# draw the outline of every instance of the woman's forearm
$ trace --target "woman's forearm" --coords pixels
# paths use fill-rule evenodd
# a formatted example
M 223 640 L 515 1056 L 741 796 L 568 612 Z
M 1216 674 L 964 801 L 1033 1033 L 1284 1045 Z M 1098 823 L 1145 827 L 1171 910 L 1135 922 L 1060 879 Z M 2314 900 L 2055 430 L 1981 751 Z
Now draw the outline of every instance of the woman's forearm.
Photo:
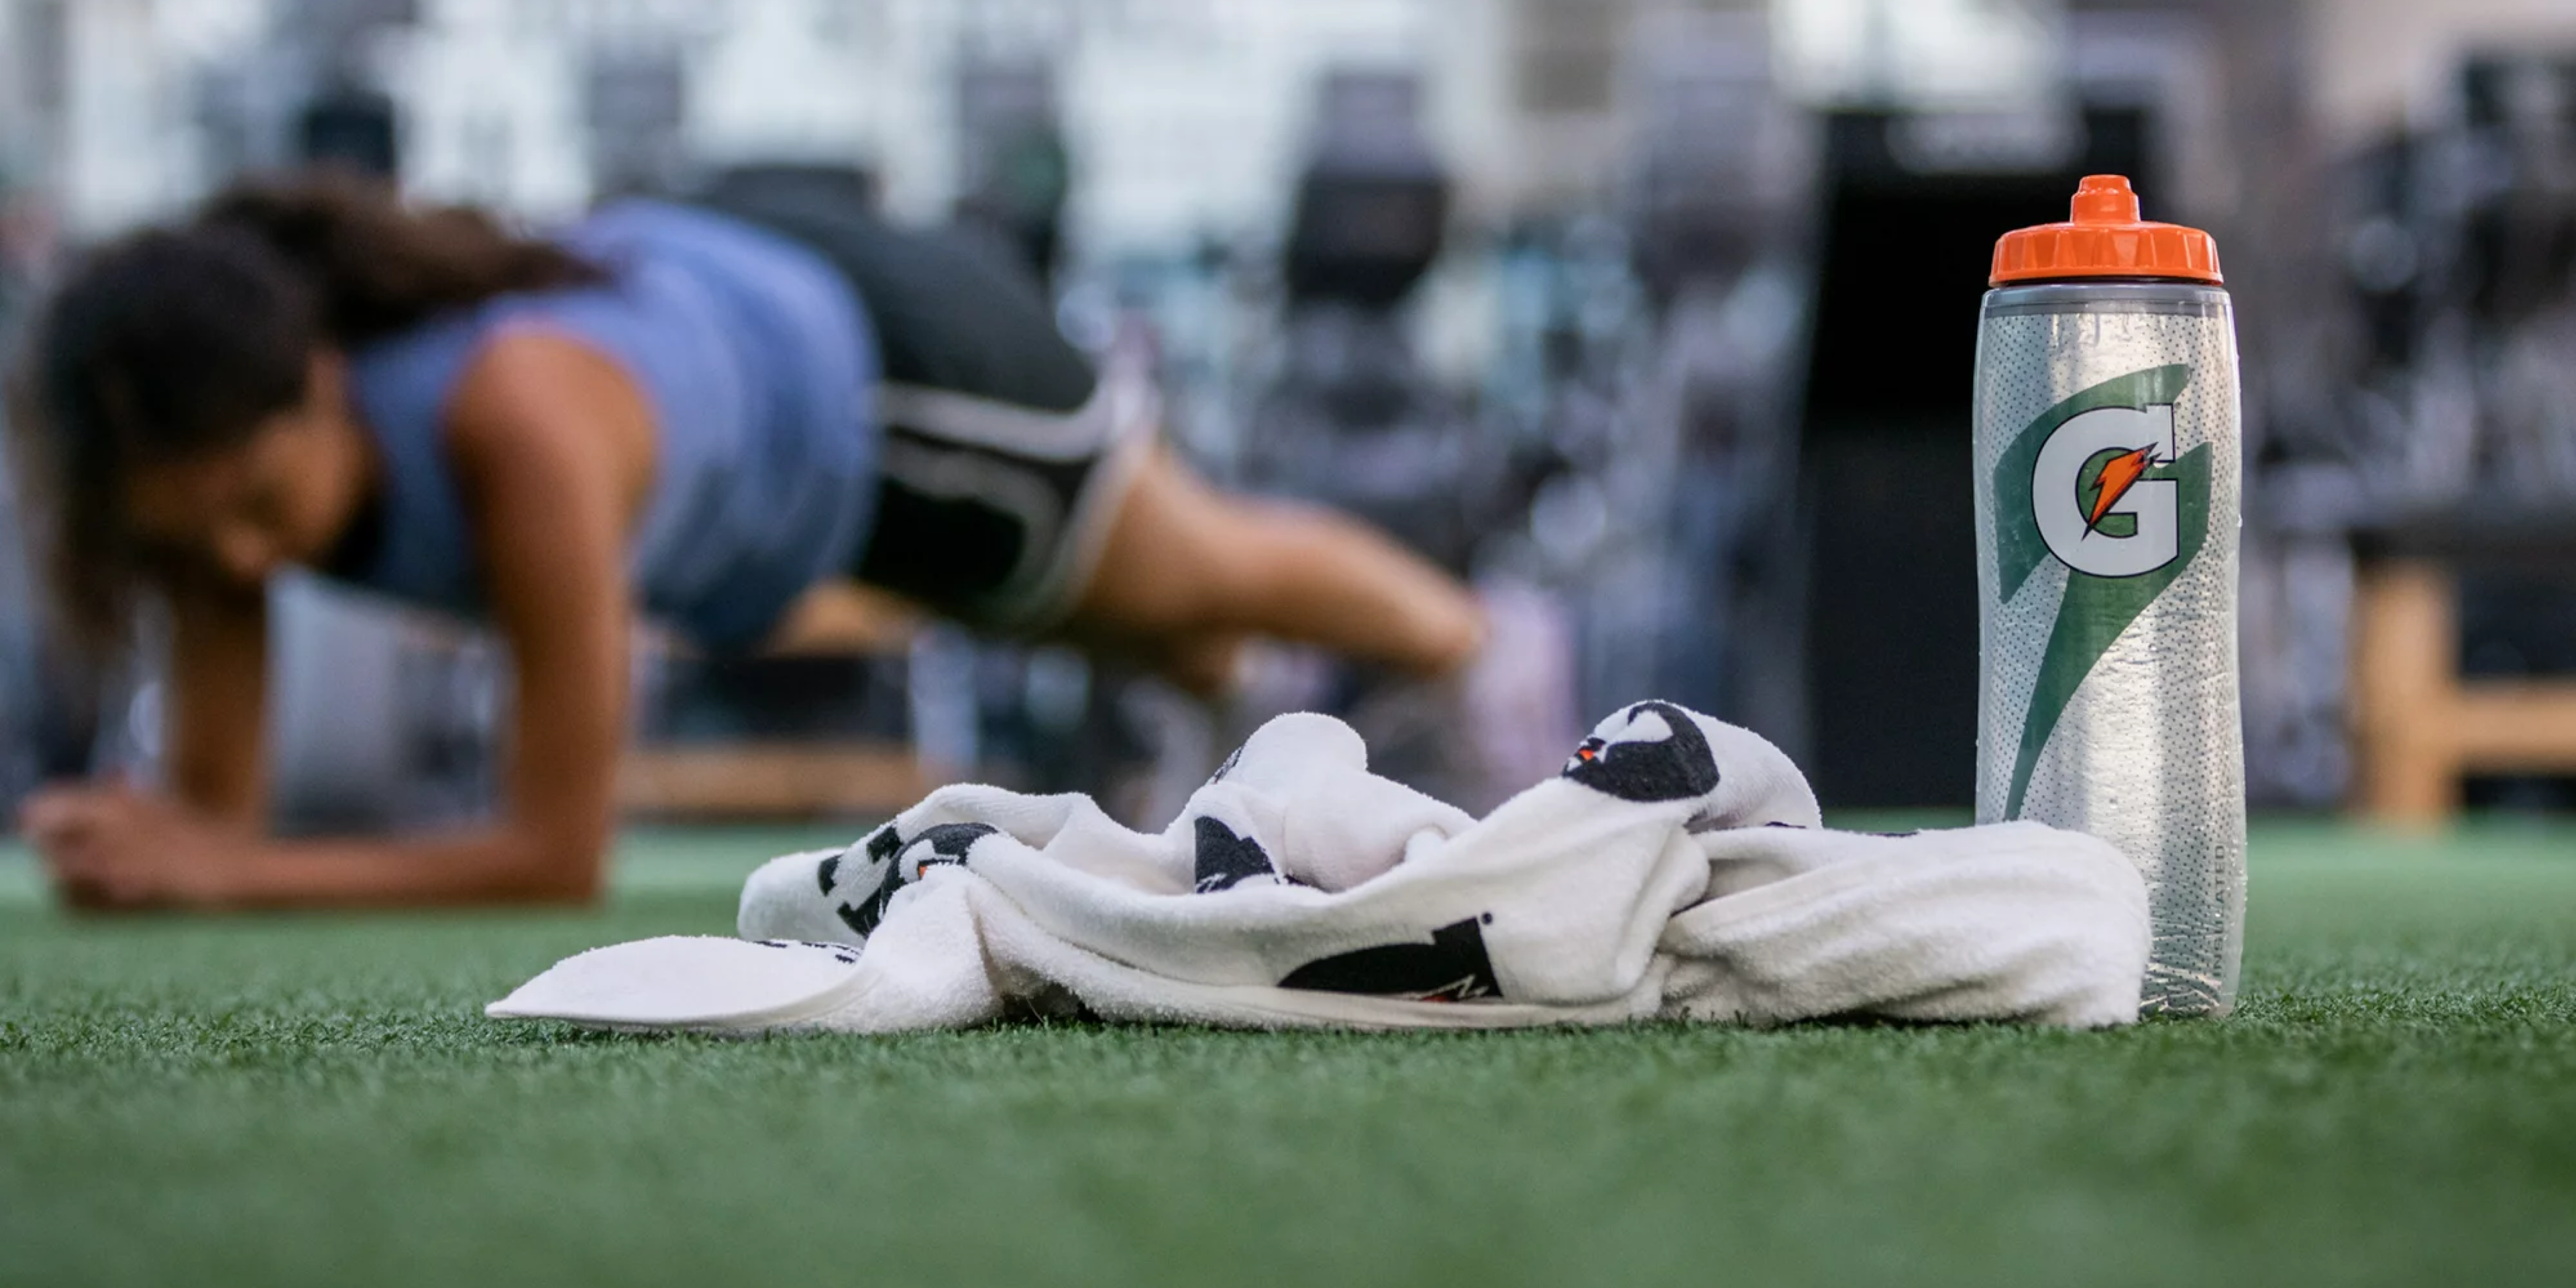
M 547 904 L 581 903 L 595 897 L 601 885 L 605 840 L 551 839 L 511 828 L 499 827 L 413 838 L 280 840 L 261 843 L 246 853 L 222 903 L 243 908 Z

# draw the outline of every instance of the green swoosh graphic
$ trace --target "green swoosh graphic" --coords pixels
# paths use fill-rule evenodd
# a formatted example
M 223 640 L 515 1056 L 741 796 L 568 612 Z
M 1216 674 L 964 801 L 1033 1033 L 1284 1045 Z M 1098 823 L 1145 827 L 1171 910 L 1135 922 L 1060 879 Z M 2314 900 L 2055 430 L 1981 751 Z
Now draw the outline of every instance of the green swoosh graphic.
M 2206 541 L 2212 453 L 2208 443 L 2189 450 L 2170 465 L 2151 467 L 2142 477 L 2178 480 L 2178 556 L 2157 570 L 2131 577 L 2105 578 L 2070 571 L 2065 594 L 2044 652 L 2024 726 L 2004 818 L 2019 819 L 2038 756 L 2080 684 L 2111 645 L 2136 617 L 2191 565 Z
M 1992 490 L 1997 528 L 1997 559 L 2000 582 L 1999 602 L 2010 600 L 2049 554 L 2032 517 L 2032 478 L 2038 454 L 2050 434 L 2077 415 L 2109 406 L 2141 410 L 2154 404 L 2175 402 L 2190 378 L 2191 367 L 2178 364 L 2147 369 L 2116 377 L 2079 391 L 2035 418 L 2004 452 L 1994 469 Z

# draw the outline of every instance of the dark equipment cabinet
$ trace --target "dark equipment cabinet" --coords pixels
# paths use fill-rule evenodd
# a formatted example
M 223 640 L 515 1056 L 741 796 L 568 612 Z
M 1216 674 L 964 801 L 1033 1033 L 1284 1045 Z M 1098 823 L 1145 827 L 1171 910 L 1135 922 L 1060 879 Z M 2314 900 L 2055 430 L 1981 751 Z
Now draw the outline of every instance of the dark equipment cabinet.
M 2083 142 L 2063 168 L 1931 172 L 1902 165 L 1889 140 L 1899 118 L 1880 112 L 1842 112 L 1827 121 L 1825 224 L 1803 429 L 1801 495 L 1810 541 L 1810 775 L 1825 805 L 1846 807 L 1962 807 L 1972 803 L 1977 635 L 1971 460 L 1971 381 L 1979 304 L 1995 238 L 2015 227 L 2067 218 L 2068 200 L 2085 173 L 2126 173 L 2152 203 L 2158 186 L 2143 108 L 2084 110 Z

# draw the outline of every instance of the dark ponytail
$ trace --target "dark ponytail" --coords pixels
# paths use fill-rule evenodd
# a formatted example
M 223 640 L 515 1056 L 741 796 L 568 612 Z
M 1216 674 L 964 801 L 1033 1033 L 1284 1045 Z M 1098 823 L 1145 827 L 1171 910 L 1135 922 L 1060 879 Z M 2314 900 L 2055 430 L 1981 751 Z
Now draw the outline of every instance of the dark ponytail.
M 195 225 L 202 230 L 241 229 L 267 244 L 316 288 L 321 325 L 330 339 L 346 347 L 410 328 L 438 313 L 512 292 L 535 291 L 597 281 L 599 270 L 549 242 L 512 237 L 486 214 L 468 207 L 406 208 L 380 183 L 335 170 L 286 182 L 242 185 L 219 194 L 207 204 Z
M 72 640 L 96 656 L 124 638 L 139 568 L 122 520 L 123 493 L 134 469 L 237 446 L 265 419 L 304 400 L 311 354 L 322 345 L 354 347 L 501 294 L 594 283 L 602 272 L 555 245 L 511 236 L 485 214 L 462 208 L 407 209 L 387 187 L 354 175 L 322 173 L 238 186 L 215 196 L 189 224 L 131 234 L 90 253 L 42 308 L 9 384 L 10 433 L 34 544 L 43 551 L 53 603 Z

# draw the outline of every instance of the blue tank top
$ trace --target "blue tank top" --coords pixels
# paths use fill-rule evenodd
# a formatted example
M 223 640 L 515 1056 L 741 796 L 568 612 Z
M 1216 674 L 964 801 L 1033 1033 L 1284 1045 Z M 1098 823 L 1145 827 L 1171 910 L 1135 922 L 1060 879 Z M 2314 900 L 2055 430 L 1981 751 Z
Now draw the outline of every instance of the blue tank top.
M 870 522 L 878 431 L 872 414 L 877 354 L 865 313 L 846 279 L 817 254 L 770 232 L 708 212 L 654 201 L 609 205 L 555 239 L 611 275 L 596 286 L 501 297 L 366 346 L 351 355 L 355 401 L 383 462 L 379 541 L 363 565 L 339 573 L 362 586 L 433 608 L 479 616 L 484 606 L 473 541 L 444 450 L 443 417 L 464 369 L 486 340 L 507 328 L 539 330 L 583 341 L 617 363 L 642 392 L 656 424 L 658 445 L 651 491 L 630 542 L 630 572 L 641 607 L 711 649 L 736 650 L 758 643 L 803 590 L 853 564 Z

